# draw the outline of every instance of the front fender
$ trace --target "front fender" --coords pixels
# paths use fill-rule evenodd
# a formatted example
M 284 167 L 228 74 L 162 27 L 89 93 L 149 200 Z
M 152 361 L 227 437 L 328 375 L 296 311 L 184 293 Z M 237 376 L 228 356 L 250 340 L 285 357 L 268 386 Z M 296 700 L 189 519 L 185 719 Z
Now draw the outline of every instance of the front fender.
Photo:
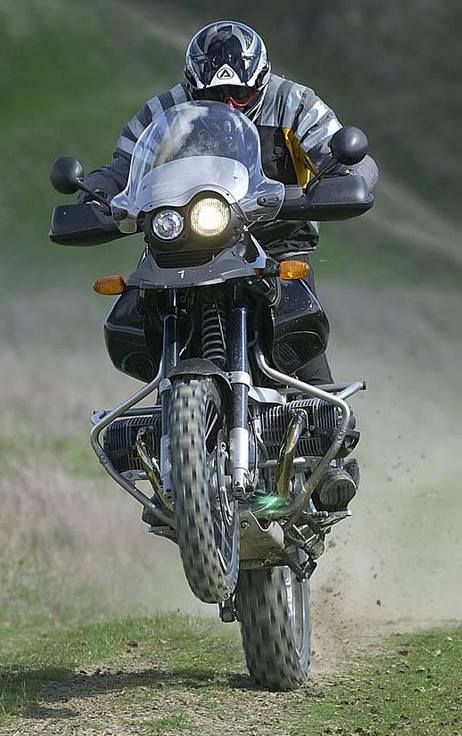
M 191 358 L 182 361 L 169 372 L 168 378 L 171 380 L 178 376 L 184 376 L 188 375 L 204 377 L 210 376 L 214 376 L 218 378 L 224 387 L 225 387 L 230 391 L 232 390 L 232 386 L 227 374 L 218 367 L 210 360 L 202 358 Z

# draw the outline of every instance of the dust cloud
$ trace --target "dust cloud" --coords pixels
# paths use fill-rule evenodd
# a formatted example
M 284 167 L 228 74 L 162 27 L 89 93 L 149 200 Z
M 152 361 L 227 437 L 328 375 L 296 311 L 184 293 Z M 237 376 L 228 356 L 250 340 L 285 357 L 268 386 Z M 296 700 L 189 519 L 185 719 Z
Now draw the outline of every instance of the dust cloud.
M 360 492 L 352 505 L 353 517 L 335 529 L 332 535 L 332 546 L 321 561 L 313 583 L 314 599 L 319 601 L 317 616 L 321 631 L 336 623 L 357 621 L 367 628 L 397 623 L 406 626 L 424 625 L 462 617 L 462 593 L 460 585 L 462 567 L 461 424 L 461 379 L 462 347 L 460 337 L 462 295 L 413 286 L 404 290 L 388 285 L 378 292 L 363 288 L 324 288 L 322 296 L 333 326 L 331 358 L 337 379 L 367 379 L 368 391 L 351 400 L 363 436 L 357 454 L 361 463 L 362 475 Z

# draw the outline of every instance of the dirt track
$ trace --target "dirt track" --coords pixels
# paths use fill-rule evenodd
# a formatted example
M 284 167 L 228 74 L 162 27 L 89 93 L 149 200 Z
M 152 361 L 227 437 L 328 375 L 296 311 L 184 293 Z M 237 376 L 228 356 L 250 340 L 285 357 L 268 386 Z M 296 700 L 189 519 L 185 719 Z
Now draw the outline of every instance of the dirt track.
M 38 704 L 30 709 L 27 716 L 17 720 L 11 726 L 0 728 L 1 736 L 20 736 L 32 734 L 44 734 L 52 736 L 89 736 L 95 734 L 106 736 L 195 733 L 232 735 L 239 734 L 258 736 L 286 736 L 289 732 L 281 707 L 287 708 L 322 696 L 322 689 L 327 677 L 315 674 L 320 664 L 315 660 L 314 672 L 310 685 L 292 693 L 274 693 L 258 691 L 251 684 L 242 665 L 236 668 L 218 667 L 213 671 L 205 667 L 196 672 L 187 669 L 166 667 L 155 653 L 150 656 L 138 653 L 137 647 L 128 647 L 124 657 L 113 665 L 80 670 L 64 682 L 45 687 Z M 329 662 L 323 661 L 322 668 L 335 664 L 335 673 L 339 673 L 339 666 L 350 670 L 359 664 L 359 649 L 350 647 L 349 659 L 339 663 L 339 648 Z M 335 638 L 346 654 L 347 647 L 339 640 L 346 632 L 340 629 Z

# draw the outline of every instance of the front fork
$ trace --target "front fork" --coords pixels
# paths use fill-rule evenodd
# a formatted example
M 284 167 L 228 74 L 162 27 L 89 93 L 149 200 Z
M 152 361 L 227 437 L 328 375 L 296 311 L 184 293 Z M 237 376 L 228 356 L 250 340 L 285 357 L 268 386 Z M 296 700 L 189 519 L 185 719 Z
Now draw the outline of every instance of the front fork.
M 172 487 L 171 480 L 171 466 L 169 442 L 169 415 L 171 391 L 171 384 L 168 377 L 171 371 L 179 363 L 178 320 L 178 314 L 176 290 L 172 290 L 170 294 L 170 306 L 163 319 L 162 377 L 159 386 L 159 392 L 161 396 L 162 418 L 162 433 L 160 447 L 160 463 L 163 491 L 170 491 Z
M 232 386 L 230 426 L 230 460 L 233 494 L 244 495 L 248 484 L 249 468 L 248 396 L 251 381 L 248 364 L 247 325 L 247 307 L 239 304 L 239 289 L 235 287 L 228 321 L 227 338 L 227 350 L 229 371 L 228 376 Z M 170 292 L 170 306 L 163 319 L 162 378 L 159 386 L 162 410 L 162 430 L 160 463 L 163 491 L 171 490 L 171 467 L 169 447 L 169 414 L 171 387 L 169 377 L 171 370 L 178 365 L 180 358 L 180 349 L 178 335 L 178 310 L 176 289 Z
M 232 401 L 230 439 L 230 459 L 233 495 L 244 495 L 248 484 L 249 466 L 248 399 L 249 390 L 251 381 L 248 367 L 247 342 L 247 308 L 243 306 L 234 306 L 231 311 L 229 322 L 228 341 L 229 376 L 232 386 Z

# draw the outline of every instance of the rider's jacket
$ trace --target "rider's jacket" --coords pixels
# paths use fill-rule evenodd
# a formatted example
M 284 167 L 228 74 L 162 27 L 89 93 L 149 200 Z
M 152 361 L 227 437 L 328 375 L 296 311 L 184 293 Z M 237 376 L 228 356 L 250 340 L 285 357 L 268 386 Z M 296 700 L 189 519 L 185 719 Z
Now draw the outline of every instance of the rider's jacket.
M 272 73 L 265 94 L 264 104 L 258 116 L 254 121 L 260 136 L 263 168 L 266 175 L 285 184 L 297 184 L 304 187 L 318 170 L 319 166 L 330 157 L 329 139 L 341 126 L 334 112 L 309 88 Z M 92 172 L 86 179 L 86 183 L 93 188 L 100 189 L 113 196 L 124 188 L 127 181 L 131 156 L 138 138 L 155 117 L 172 106 L 192 99 L 185 83 L 180 83 L 169 90 L 147 101 L 135 116 L 124 126 L 114 151 L 112 164 Z M 267 247 L 273 257 L 280 258 L 294 252 L 307 252 L 317 245 L 319 232 L 318 223 L 308 223 L 277 221 L 260 228 L 257 236 Z M 352 173 L 361 173 L 372 189 L 378 177 L 378 170 L 372 158 L 367 156 L 363 161 L 350 169 Z

